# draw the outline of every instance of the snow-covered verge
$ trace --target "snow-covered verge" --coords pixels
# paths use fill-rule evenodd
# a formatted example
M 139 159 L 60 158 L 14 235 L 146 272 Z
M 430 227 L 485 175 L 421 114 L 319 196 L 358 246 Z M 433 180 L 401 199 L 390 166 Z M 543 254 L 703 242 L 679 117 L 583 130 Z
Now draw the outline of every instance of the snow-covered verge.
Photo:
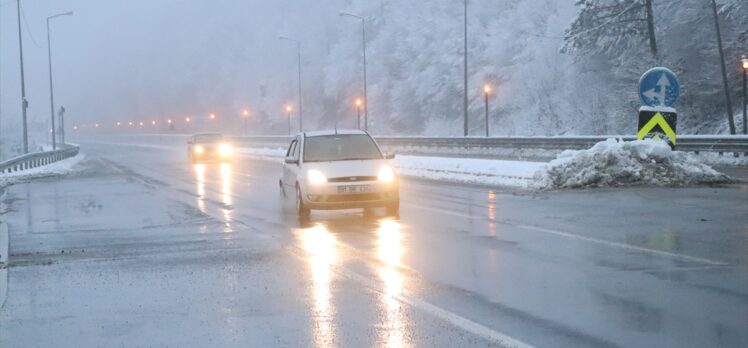
M 676 186 L 683 185 L 728 183 L 734 180 L 718 172 L 691 154 L 673 150 L 664 142 L 650 139 L 626 142 L 612 139 L 598 143 L 588 150 L 568 150 L 560 154 L 544 168 L 536 173 L 535 178 L 538 188 L 573 188 L 640 185 Z
M 393 163 L 398 174 L 402 176 L 444 181 L 489 185 L 506 186 L 528 188 L 534 185 L 534 174 L 543 168 L 546 163 L 538 162 L 533 162 L 502 160 L 443 157 L 409 156 L 397 156 Z
M 4 187 L 13 184 L 38 178 L 53 176 L 64 175 L 73 172 L 75 165 L 85 158 L 85 154 L 79 153 L 78 155 L 53 163 L 43 166 L 22 171 L 10 173 L 4 173 L 0 174 L 0 187 Z
M 728 183 L 734 181 L 730 177 L 718 172 L 705 163 L 698 155 L 672 150 L 665 142 L 650 140 L 624 142 L 614 139 L 609 139 L 598 143 L 588 150 L 567 150 L 558 155 L 556 159 L 548 163 L 522 161 L 423 156 L 398 155 L 393 161 L 393 165 L 400 176 L 443 181 L 498 186 L 538 189 L 573 188 L 642 185 L 677 186 L 683 185 Z M 239 148 L 239 153 L 262 160 L 280 163 L 285 155 L 285 148 Z

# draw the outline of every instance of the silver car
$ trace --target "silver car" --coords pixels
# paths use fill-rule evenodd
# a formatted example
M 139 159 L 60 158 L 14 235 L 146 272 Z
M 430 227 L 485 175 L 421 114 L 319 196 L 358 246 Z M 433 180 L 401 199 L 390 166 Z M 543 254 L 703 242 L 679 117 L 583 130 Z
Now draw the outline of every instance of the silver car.
M 332 130 L 328 131 L 307 132 L 296 135 L 289 145 L 283 166 L 282 178 L 279 183 L 284 194 L 293 192 L 295 196 L 296 210 L 299 217 L 308 217 L 311 210 L 324 210 L 384 207 L 389 215 L 397 215 L 399 211 L 399 184 L 397 176 L 389 162 L 395 156 L 383 154 L 373 138 L 367 132 L 356 130 Z

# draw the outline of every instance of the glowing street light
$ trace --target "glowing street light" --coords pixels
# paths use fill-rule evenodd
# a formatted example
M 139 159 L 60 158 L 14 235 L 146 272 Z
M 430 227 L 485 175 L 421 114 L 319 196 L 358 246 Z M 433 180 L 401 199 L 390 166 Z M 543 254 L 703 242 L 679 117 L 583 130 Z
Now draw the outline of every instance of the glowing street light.
M 95 128 L 99 128 L 99 124 L 97 122 L 95 125 Z
M 287 112 L 288 124 L 288 134 L 291 135 L 291 116 L 292 108 L 290 105 L 286 105 L 285 110 Z
M 485 98 L 485 131 L 486 137 L 489 137 L 489 111 L 488 98 L 492 91 L 492 89 L 490 85 L 486 84 L 483 90 Z
M 167 123 L 170 124 L 172 124 L 172 120 L 171 119 L 167 119 Z
M 117 122 L 116 124 L 119 128 L 121 126 L 121 122 Z
M 155 126 L 156 125 L 156 121 L 154 120 L 150 123 Z
M 191 118 L 190 117 L 186 117 L 185 120 L 186 123 L 190 123 L 191 122 Z
M 303 119 L 302 96 L 302 75 L 301 52 L 301 42 L 300 40 L 283 35 L 279 35 L 278 39 L 289 41 L 295 43 L 297 47 L 297 54 L 298 76 L 298 98 L 299 120 L 299 128 L 300 132 L 303 132 Z
M 209 115 L 209 117 L 212 121 L 213 120 L 216 118 L 216 115 L 212 113 Z
M 244 134 L 247 135 L 248 131 L 248 124 L 249 114 L 249 110 L 245 109 L 242 111 L 242 115 L 244 120 Z
M 361 21 L 362 37 L 363 64 L 363 80 L 364 98 L 367 102 L 365 106 L 364 119 L 365 117 L 364 128 L 368 131 L 368 105 L 367 83 L 367 66 L 366 43 L 366 19 L 364 16 L 342 11 L 338 13 L 341 17 L 345 16 L 355 18 Z M 360 124 L 359 127 L 360 130 Z
M 357 98 L 355 102 L 355 104 L 357 111 L 357 125 L 358 129 L 361 129 L 361 112 L 363 103 L 361 99 L 359 98 Z
M 139 124 L 139 126 L 142 126 L 140 127 L 144 126 L 144 122 L 140 121 Z
M 129 123 L 129 126 L 133 126 L 133 122 L 131 121 L 127 123 Z

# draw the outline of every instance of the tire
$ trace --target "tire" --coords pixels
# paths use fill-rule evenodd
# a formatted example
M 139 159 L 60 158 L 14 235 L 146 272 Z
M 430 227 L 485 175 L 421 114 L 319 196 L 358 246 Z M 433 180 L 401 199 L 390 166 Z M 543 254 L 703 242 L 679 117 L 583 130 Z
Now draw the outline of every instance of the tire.
M 391 216 L 398 217 L 399 215 L 399 211 L 400 203 L 398 198 L 397 200 L 390 204 L 389 204 L 385 207 L 387 216 Z
M 310 216 L 311 210 L 305 206 L 305 205 L 302 198 L 302 193 L 297 183 L 296 188 L 296 208 L 297 216 L 300 218 L 307 218 Z

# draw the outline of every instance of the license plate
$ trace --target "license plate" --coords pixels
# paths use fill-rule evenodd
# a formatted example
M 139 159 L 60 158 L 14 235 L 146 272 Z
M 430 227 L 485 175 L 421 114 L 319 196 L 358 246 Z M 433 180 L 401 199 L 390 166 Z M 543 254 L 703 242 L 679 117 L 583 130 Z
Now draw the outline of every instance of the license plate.
M 370 186 L 368 185 L 351 185 L 349 186 L 338 186 L 338 193 L 366 193 L 370 192 Z

